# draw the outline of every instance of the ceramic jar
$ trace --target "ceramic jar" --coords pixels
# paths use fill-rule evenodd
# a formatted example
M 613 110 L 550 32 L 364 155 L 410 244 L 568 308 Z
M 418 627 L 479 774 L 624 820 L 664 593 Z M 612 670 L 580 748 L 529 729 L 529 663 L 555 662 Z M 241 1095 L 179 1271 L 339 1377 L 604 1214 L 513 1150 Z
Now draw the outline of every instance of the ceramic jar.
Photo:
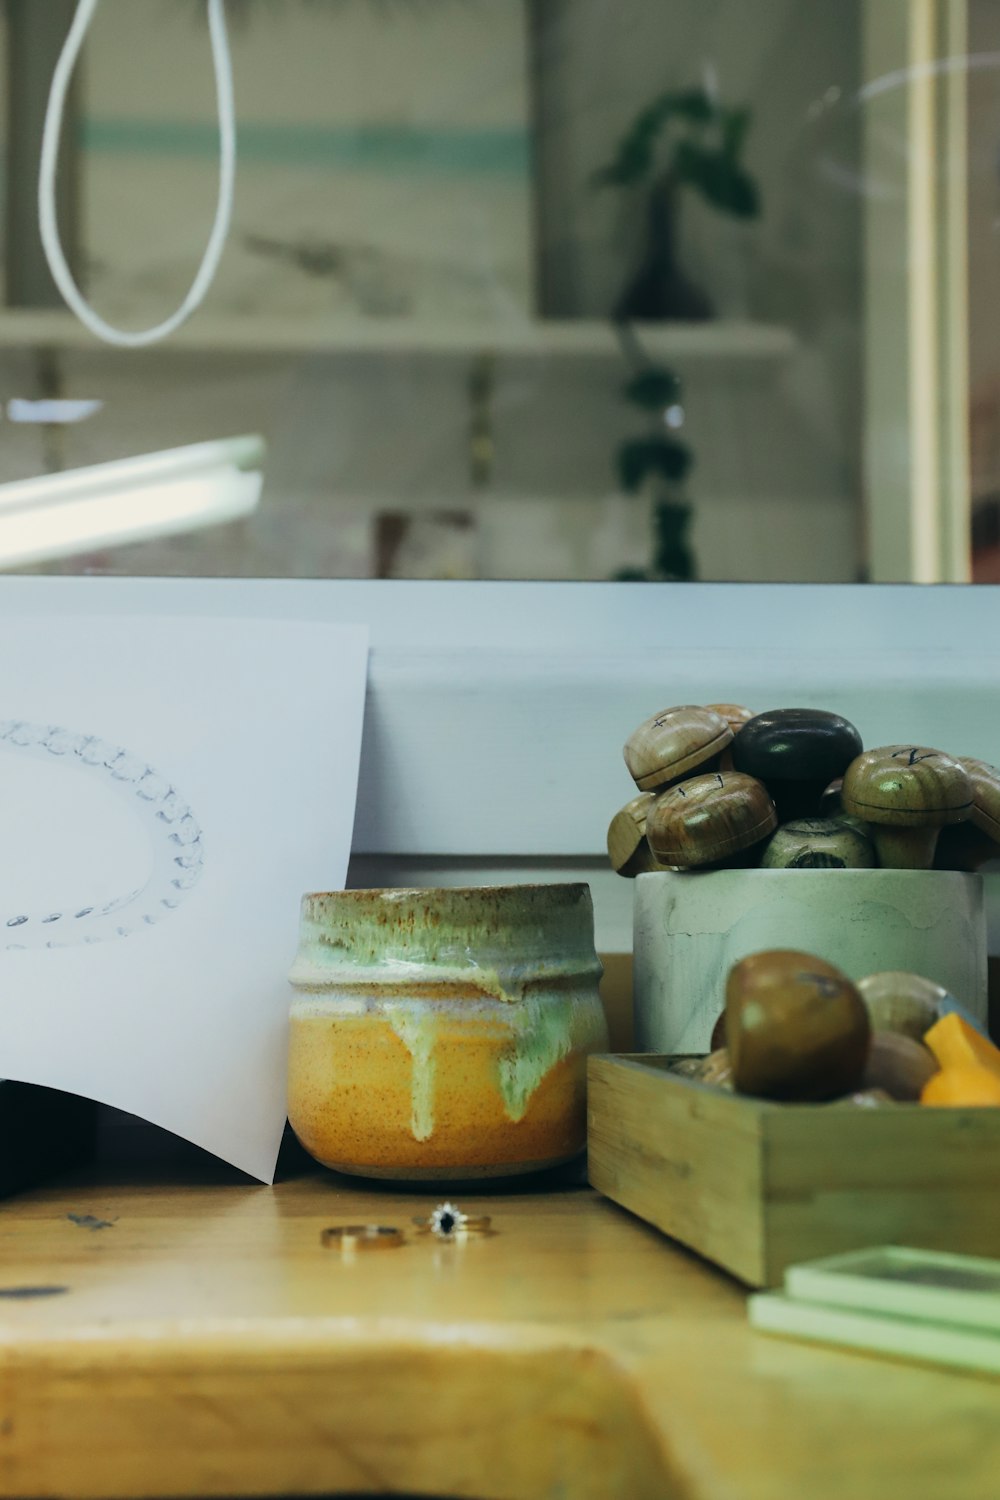
M 586 1140 L 585 1075 L 587 1054 L 608 1048 L 607 1026 L 597 990 L 601 967 L 594 948 L 592 901 L 584 883 L 441 889 L 360 890 L 306 895 L 302 902 L 299 950 L 290 975 L 295 992 L 290 1017 L 289 1119 L 300 1142 L 321 1163 L 338 1171 L 397 1180 L 459 1179 L 521 1174 L 566 1162 L 581 1152 Z

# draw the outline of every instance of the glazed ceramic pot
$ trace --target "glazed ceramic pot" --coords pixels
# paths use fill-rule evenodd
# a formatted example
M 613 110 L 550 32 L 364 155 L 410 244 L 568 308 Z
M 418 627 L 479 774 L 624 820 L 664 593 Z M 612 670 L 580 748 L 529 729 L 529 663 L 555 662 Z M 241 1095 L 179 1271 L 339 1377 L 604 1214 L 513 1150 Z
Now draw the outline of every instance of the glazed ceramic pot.
M 608 1047 L 607 1026 L 597 991 L 601 968 L 594 949 L 592 901 L 584 883 L 449 889 L 360 890 L 306 895 L 302 902 L 299 950 L 290 976 L 295 992 L 290 1017 L 289 1118 L 299 1141 L 319 1162 L 338 1171 L 393 1180 L 458 1179 L 522 1174 L 572 1160 L 584 1147 L 586 1136 L 585 1074 L 587 1054 Z

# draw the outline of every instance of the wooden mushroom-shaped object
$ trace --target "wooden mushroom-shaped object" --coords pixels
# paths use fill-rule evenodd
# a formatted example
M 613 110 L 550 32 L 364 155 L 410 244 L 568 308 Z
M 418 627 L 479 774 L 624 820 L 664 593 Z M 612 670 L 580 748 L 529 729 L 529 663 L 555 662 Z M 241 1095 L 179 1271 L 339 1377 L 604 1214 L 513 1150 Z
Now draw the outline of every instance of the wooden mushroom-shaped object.
M 739 734 L 745 724 L 755 717 L 755 711 L 741 705 L 729 703 L 713 703 L 704 706 L 711 711 L 717 713 L 726 721 L 735 737 Z M 731 746 L 722 752 L 719 769 L 724 771 L 733 769 Z
M 726 1039 L 736 1091 L 777 1100 L 819 1101 L 854 1092 L 862 1086 L 870 1039 L 869 1016 L 857 989 L 845 974 L 816 956 L 793 950 L 769 950 L 749 955 L 731 968 L 726 985 Z
M 868 1012 L 873 1032 L 893 1032 L 919 1042 L 943 1013 L 942 1004 L 948 996 L 944 988 L 930 979 L 918 974 L 902 971 L 881 971 L 857 980 L 857 987 Z
M 972 784 L 973 798 L 970 821 L 1000 846 L 1000 770 L 983 761 L 971 758 L 961 757 L 960 763 L 969 775 Z
M 722 753 L 733 741 L 733 732 L 724 718 L 708 709 L 691 704 L 664 710 L 641 724 L 626 741 L 623 754 L 629 771 L 640 791 L 666 787 L 683 779 L 715 768 Z
M 820 869 L 873 868 L 876 863 L 874 846 L 864 831 L 836 819 L 802 818 L 780 826 L 765 846 L 760 861 L 761 868 L 778 869 Z
M 862 740 L 855 726 L 839 715 L 823 710 L 807 708 L 787 708 L 759 714 L 743 727 L 731 750 L 734 767 L 764 782 L 774 800 L 781 823 L 818 813 L 820 800 L 825 790 L 862 750 Z
M 680 783 L 658 797 L 647 815 L 646 836 L 652 853 L 661 864 L 680 869 L 710 866 L 745 854 L 770 834 L 778 823 L 774 807 L 765 787 L 753 778 L 736 772 L 717 772 Z
M 976 871 L 986 862 L 1000 858 L 1000 770 L 985 762 L 960 756 L 959 762 L 968 774 L 972 785 L 973 799 L 968 821 L 942 828 L 935 853 L 935 867 L 970 872 Z
M 645 835 L 646 819 L 649 808 L 657 800 L 653 792 L 645 792 L 638 795 L 616 813 L 609 826 L 607 836 L 607 845 L 610 862 L 617 873 L 627 878 L 633 878 L 639 874 L 663 868 L 655 858 L 648 846 Z
M 939 1063 L 930 1050 L 922 1042 L 894 1031 L 875 1031 L 870 1040 L 862 1086 L 867 1090 L 883 1090 L 896 1100 L 902 1102 L 918 1102 L 928 1081 L 939 1069 Z
M 832 819 L 841 815 L 842 811 L 841 799 L 842 777 L 836 777 L 822 792 L 817 810 L 820 817 Z
M 703 1060 L 700 1067 L 692 1076 L 700 1082 L 733 1091 L 732 1064 L 726 1046 L 713 1050 Z
M 970 815 L 973 796 L 971 778 L 957 759 L 930 748 L 894 744 L 866 751 L 856 758 L 845 771 L 841 796 L 844 812 L 862 819 L 870 825 L 882 867 L 908 869 L 931 869 L 940 828 L 962 821 Z
M 744 725 L 756 716 L 755 711 L 741 705 L 729 703 L 713 703 L 704 706 L 709 710 L 716 713 L 726 721 L 733 732 L 734 736 L 740 732 Z

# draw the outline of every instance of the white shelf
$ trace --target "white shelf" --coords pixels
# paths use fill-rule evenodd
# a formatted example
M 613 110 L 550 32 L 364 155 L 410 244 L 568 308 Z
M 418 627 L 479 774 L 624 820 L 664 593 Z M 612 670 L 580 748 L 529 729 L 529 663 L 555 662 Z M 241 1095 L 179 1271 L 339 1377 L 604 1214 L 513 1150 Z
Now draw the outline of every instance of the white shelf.
M 610 323 L 597 320 L 526 320 L 493 325 L 462 323 L 426 324 L 412 320 L 375 318 L 306 323 L 285 319 L 246 317 L 221 319 L 197 315 L 157 350 L 211 354 L 307 355 L 369 353 L 462 356 L 488 353 L 525 357 L 621 358 L 621 347 Z M 635 329 L 647 353 L 659 359 L 747 361 L 776 360 L 788 357 L 796 347 L 795 334 L 782 326 L 721 320 L 699 323 L 639 324 Z M 83 351 L 105 348 L 68 312 L 9 309 L 0 313 L 0 349 L 26 348 Z

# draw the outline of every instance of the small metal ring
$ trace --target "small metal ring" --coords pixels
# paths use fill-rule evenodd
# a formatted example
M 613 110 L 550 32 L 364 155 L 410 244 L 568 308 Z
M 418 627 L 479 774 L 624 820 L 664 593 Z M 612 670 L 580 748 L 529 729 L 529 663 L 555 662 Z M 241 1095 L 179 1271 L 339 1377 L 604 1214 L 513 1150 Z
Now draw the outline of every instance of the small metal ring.
M 404 1243 L 404 1232 L 397 1227 L 373 1224 L 357 1225 L 335 1226 L 324 1229 L 321 1233 L 321 1244 L 326 1248 L 337 1244 L 343 1249 L 360 1249 L 364 1250 L 386 1248 L 394 1248 Z
M 492 1220 L 490 1215 L 468 1215 L 449 1201 L 437 1206 L 429 1216 L 414 1217 L 413 1222 L 420 1233 L 431 1233 L 439 1238 L 452 1239 L 469 1234 L 485 1234 L 490 1232 Z

